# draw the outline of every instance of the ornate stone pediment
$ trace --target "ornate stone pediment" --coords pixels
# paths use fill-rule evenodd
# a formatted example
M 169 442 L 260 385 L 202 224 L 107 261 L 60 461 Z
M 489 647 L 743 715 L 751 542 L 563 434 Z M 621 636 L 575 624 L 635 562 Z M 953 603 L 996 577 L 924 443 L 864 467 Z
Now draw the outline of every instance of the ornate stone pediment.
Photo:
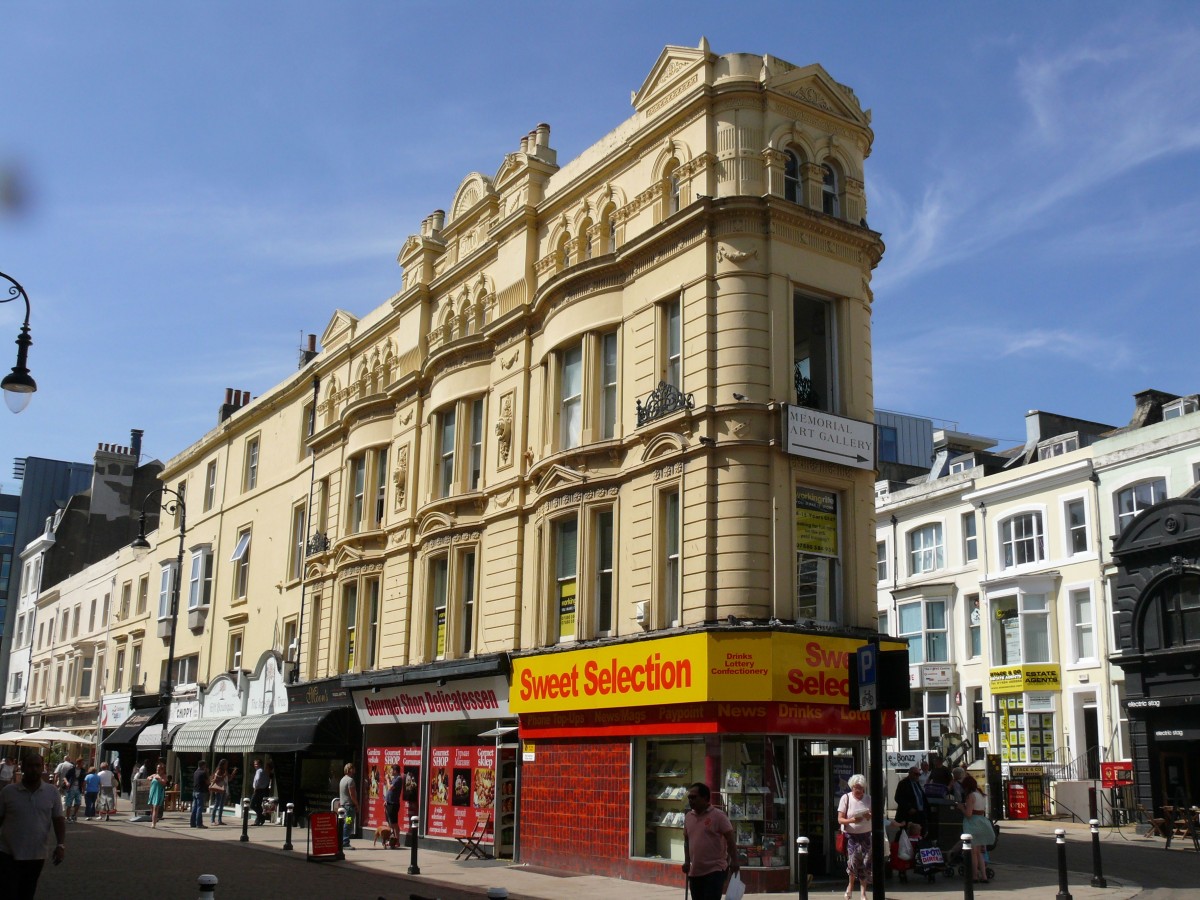
M 353 338 L 359 318 L 344 310 L 336 309 L 321 337 L 321 347 L 327 350 L 331 349 L 348 341 Z
M 541 495 L 561 488 L 582 485 L 585 481 L 585 477 L 577 471 L 556 463 L 540 477 L 536 490 Z
M 669 46 L 665 47 L 640 89 L 632 95 L 632 105 L 640 112 L 646 110 L 653 102 L 671 93 L 672 89 L 687 89 L 701 82 L 699 71 L 710 56 L 707 41 L 702 39 L 700 47 L 696 48 Z
M 862 109 L 852 91 L 834 80 L 818 63 L 807 66 L 788 70 L 776 74 L 773 67 L 769 66 L 767 84 L 768 89 L 835 116 L 853 121 L 864 127 L 869 127 L 870 113 Z

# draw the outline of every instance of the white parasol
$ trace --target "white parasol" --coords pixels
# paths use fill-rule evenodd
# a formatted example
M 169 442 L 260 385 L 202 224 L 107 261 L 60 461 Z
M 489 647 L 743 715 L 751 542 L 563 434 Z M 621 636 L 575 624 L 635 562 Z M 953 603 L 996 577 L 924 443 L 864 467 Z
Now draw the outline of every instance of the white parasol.
M 44 746 L 50 744 L 49 740 L 34 737 L 29 733 L 18 730 L 0 733 L 0 745 L 17 745 Z
M 39 742 L 50 743 L 60 742 L 92 745 L 94 741 L 91 737 L 53 729 L 43 729 L 32 733 L 27 737 Z

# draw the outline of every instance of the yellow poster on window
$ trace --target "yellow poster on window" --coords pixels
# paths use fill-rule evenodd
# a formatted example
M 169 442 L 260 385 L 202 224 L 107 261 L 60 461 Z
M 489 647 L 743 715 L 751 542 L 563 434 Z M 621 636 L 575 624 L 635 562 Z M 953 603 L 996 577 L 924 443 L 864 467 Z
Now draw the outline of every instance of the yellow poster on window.
M 435 656 L 438 658 L 444 658 L 446 650 L 446 612 L 445 608 L 438 608 L 435 613 L 435 629 L 436 641 Z
M 576 629 L 576 601 L 577 587 L 575 581 L 563 582 L 560 586 L 559 615 L 559 638 L 565 640 L 574 638 Z
M 797 552 L 834 556 L 838 555 L 837 496 L 829 492 L 797 487 L 795 503 L 796 541 Z

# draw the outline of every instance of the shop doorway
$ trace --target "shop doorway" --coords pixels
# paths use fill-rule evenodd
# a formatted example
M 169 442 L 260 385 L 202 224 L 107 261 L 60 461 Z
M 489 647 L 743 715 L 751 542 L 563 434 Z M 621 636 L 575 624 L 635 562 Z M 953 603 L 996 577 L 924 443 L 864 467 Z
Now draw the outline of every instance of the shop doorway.
M 803 836 L 809 838 L 808 872 L 818 876 L 831 874 L 837 865 L 834 849 L 834 836 L 837 830 L 836 807 L 841 796 L 849 790 L 848 780 L 855 773 L 865 773 L 865 750 L 861 741 L 845 742 L 811 740 L 796 737 L 793 741 L 792 831 L 794 838 Z M 798 875 L 793 868 L 793 882 Z M 793 853 L 793 867 L 797 863 Z
M 1188 762 L 1183 753 L 1165 751 L 1160 753 L 1161 780 L 1164 805 L 1188 806 L 1192 803 L 1193 791 Z

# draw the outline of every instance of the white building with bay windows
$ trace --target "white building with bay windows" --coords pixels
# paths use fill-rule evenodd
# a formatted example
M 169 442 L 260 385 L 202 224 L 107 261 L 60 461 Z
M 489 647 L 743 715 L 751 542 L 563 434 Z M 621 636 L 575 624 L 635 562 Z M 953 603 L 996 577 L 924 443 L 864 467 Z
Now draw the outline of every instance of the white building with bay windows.
M 935 432 L 936 461 L 930 473 L 906 482 L 880 482 L 877 486 L 877 566 L 880 630 L 908 641 L 913 704 L 900 714 L 895 751 L 944 750 L 963 738 L 971 744 L 968 761 L 995 753 L 1007 771 L 1040 772 L 1061 783 L 1099 778 L 1099 763 L 1130 758 L 1123 671 L 1108 662 L 1116 647 L 1111 620 L 1112 539 L 1144 509 L 1183 493 L 1200 479 L 1200 416 L 1190 417 L 1189 398 L 1151 391 L 1138 394 L 1131 423 L 1119 428 L 1037 412 L 1028 414 L 1026 444 L 994 453 L 990 442 L 951 432 Z

